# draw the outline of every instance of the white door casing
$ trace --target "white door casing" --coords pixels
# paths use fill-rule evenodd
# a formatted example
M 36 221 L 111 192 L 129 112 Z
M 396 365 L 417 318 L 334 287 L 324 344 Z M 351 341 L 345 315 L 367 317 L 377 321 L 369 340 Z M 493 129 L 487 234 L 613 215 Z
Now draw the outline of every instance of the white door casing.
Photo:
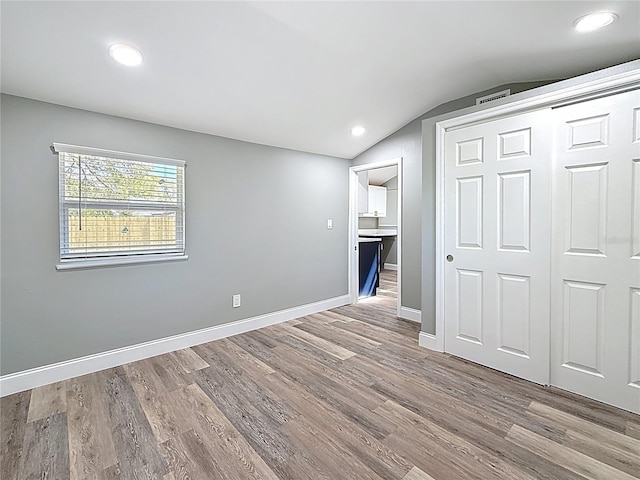
M 458 356 L 542 384 L 549 382 L 549 305 L 551 184 L 548 140 L 551 134 L 549 126 L 550 110 L 546 109 L 445 132 L 444 151 L 444 254 L 454 258 L 444 263 L 445 350 Z
M 397 316 L 405 319 L 404 308 L 402 304 L 402 228 L 402 199 L 403 177 L 403 160 L 401 156 L 392 159 L 349 167 L 349 208 L 348 249 L 349 253 L 348 276 L 348 285 L 349 295 L 352 304 L 358 303 L 358 229 L 360 180 L 359 173 L 367 172 L 366 180 L 368 186 L 368 171 L 397 165 L 398 175 L 397 230 L 396 244 L 397 252 Z
M 640 89 L 553 110 L 554 130 L 554 191 L 552 265 L 552 341 L 551 384 L 640 414 Z

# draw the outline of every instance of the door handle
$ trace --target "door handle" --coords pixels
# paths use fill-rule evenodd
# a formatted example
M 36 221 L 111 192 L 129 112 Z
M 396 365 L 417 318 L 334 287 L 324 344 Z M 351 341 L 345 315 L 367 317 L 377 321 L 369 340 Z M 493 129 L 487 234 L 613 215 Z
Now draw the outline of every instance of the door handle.
M 447 262 L 452 262 L 454 259 L 455 258 L 451 255 L 447 255 L 446 258 Z

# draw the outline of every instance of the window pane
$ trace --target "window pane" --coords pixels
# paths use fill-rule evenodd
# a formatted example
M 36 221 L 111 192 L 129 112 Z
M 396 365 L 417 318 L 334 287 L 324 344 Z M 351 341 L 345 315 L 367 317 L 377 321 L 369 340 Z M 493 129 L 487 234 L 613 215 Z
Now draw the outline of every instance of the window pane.
M 78 209 L 70 208 L 66 217 L 67 247 L 64 257 L 72 257 L 81 254 L 89 254 L 150 251 L 176 251 L 182 249 L 181 240 L 182 236 L 181 227 L 177 226 L 176 219 L 176 212 L 164 211 L 166 212 L 148 211 L 82 209 L 81 223 Z
M 169 165 L 163 165 L 91 156 L 77 155 L 61 153 L 61 157 L 64 158 L 64 197 L 68 200 L 74 200 L 80 198 L 89 201 L 126 201 L 162 203 L 176 204 L 179 200 L 181 179 L 179 173 L 180 167 Z

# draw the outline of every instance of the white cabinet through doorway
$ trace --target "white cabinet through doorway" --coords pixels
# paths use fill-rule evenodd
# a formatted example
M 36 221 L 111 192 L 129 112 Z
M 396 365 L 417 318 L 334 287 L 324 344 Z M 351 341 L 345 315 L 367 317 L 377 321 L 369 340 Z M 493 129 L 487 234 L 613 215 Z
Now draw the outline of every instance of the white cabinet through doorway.
M 382 186 L 369 185 L 369 171 L 358 172 L 358 212 L 359 216 L 368 217 L 386 217 L 387 211 L 387 188 Z
M 379 217 L 386 217 L 387 197 L 387 191 L 386 187 L 380 186 L 369 185 L 368 206 L 368 213 L 374 216 Z

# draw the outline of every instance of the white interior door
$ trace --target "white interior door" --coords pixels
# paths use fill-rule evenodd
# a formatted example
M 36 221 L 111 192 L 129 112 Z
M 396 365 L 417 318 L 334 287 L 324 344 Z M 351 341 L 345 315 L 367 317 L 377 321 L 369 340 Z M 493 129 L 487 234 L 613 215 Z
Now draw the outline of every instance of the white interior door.
M 552 352 L 551 381 L 554 385 L 640 414 L 640 90 L 620 94 L 560 108 L 554 110 L 554 198 L 552 288 Z
M 549 383 L 550 243 L 550 220 L 551 166 L 549 139 L 551 134 L 548 109 L 450 131 L 445 134 L 444 199 L 444 245 L 446 258 L 444 274 L 445 351 L 481 364 L 539 383 Z

